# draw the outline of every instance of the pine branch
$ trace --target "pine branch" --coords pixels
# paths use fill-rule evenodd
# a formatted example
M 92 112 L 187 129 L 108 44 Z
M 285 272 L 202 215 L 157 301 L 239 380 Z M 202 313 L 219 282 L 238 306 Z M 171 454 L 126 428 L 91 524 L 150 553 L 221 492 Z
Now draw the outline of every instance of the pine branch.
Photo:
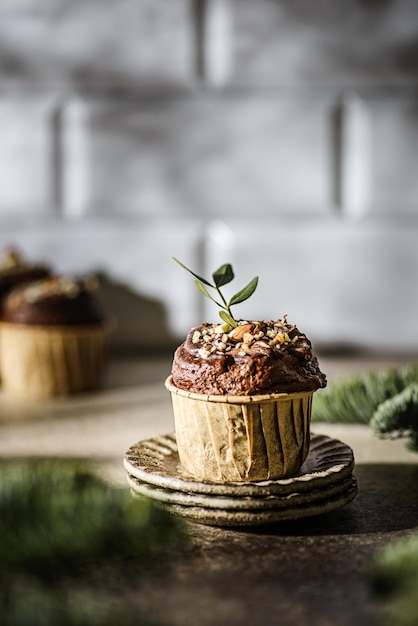
M 410 449 L 418 452 L 418 383 L 412 383 L 399 393 L 381 403 L 373 414 L 370 424 L 374 431 L 380 435 L 389 435 L 401 437 L 407 437 L 407 445 Z
M 369 423 L 372 416 L 381 403 L 399 393 L 410 384 L 418 381 L 418 364 L 413 363 L 403 368 L 390 368 L 380 371 L 371 371 L 362 375 L 355 375 L 346 377 L 330 385 L 325 389 L 318 390 L 314 396 L 312 415 L 313 421 L 356 423 Z

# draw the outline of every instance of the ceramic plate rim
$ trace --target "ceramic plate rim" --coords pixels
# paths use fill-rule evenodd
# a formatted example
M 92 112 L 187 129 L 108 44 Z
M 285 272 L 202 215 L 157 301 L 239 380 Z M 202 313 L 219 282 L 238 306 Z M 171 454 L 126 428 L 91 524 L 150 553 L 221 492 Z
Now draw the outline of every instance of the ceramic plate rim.
M 307 461 L 314 453 L 339 460 L 325 470 L 307 473 L 302 473 L 296 476 L 277 480 L 235 483 L 220 483 L 205 481 L 200 481 L 184 473 L 179 464 L 176 442 L 174 432 L 142 440 L 130 447 L 125 454 L 123 462 L 126 472 L 139 480 L 162 488 L 191 493 L 248 496 L 256 496 L 285 495 L 295 491 L 302 492 L 339 482 L 344 478 L 352 474 L 354 466 L 354 457 L 352 449 L 343 442 L 325 435 L 311 433 L 311 443 Z M 150 466 L 157 459 L 165 473 Z M 174 473 L 167 465 L 168 461 L 177 465 Z
M 271 525 L 278 522 L 294 520 L 320 515 L 331 512 L 348 504 L 355 498 L 358 492 L 357 482 L 354 476 L 351 486 L 341 493 L 331 498 L 326 498 L 315 502 L 282 509 L 232 511 L 227 509 L 210 509 L 200 506 L 185 506 L 180 504 L 156 502 L 158 505 L 172 514 L 185 518 L 197 523 L 225 527 L 250 527 Z M 134 492 L 134 497 L 142 497 Z
M 138 494 L 169 504 L 177 504 L 182 506 L 201 507 L 208 509 L 222 509 L 232 511 L 246 510 L 257 511 L 292 508 L 296 506 L 305 506 L 308 502 L 312 503 L 322 501 L 341 494 L 350 488 L 355 480 L 353 476 L 346 477 L 339 483 L 334 483 L 323 488 L 300 493 L 294 492 L 286 496 L 272 496 L 258 497 L 229 495 L 210 495 L 177 491 L 156 486 L 142 481 L 128 474 L 127 481 L 131 490 Z

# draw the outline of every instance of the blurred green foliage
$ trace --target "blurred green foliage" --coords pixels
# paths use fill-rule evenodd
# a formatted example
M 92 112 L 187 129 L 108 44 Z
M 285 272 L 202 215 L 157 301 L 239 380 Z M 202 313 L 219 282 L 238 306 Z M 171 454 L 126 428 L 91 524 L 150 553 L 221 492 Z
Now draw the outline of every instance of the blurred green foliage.
M 409 538 L 398 540 L 377 553 L 371 568 L 371 583 L 376 594 L 386 601 L 385 610 L 385 623 L 389 626 L 417 626 L 418 622 L 418 536 L 413 536 Z
M 379 371 L 370 371 L 364 374 L 355 375 L 344 377 L 325 388 L 317 391 L 314 396 L 312 415 L 312 421 L 355 423 L 370 424 L 377 434 L 407 437 L 407 444 L 410 449 L 418 452 L 418 403 L 416 399 L 416 390 L 418 383 L 418 364 L 413 363 L 403 368 L 389 368 Z
M 314 397 L 312 417 L 313 421 L 353 423 L 369 424 L 377 435 L 406 438 L 406 445 L 410 449 L 418 453 L 418 364 L 413 363 L 403 368 L 390 368 L 379 371 L 370 371 L 364 374 L 345 377 L 316 392 Z M 371 569 L 371 583 L 376 593 L 386 601 L 384 618 L 386 626 L 418 626 L 418 536 L 413 536 L 408 539 L 400 540 L 391 544 L 377 554 Z
M 148 617 L 138 614 L 138 608 L 119 600 L 113 588 L 116 581 L 138 579 L 155 568 L 165 566 L 187 545 L 186 536 L 180 521 L 158 507 L 151 500 L 133 498 L 128 490 L 112 486 L 101 480 L 86 466 L 71 462 L 43 460 L 19 464 L 10 464 L 0 470 L 0 623 L 5 626 L 104 626 L 154 623 Z
M 371 418 L 370 425 L 377 434 L 395 434 L 406 437 L 406 445 L 410 450 L 418 452 L 418 383 L 413 383 L 406 387 L 404 390 L 381 403 L 376 410 Z

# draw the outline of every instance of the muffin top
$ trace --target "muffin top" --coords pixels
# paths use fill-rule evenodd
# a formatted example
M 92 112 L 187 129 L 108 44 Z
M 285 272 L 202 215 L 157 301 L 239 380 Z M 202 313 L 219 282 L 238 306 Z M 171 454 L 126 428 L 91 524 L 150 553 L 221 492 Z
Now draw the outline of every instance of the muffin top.
M 31 264 L 25 260 L 19 252 L 14 247 L 9 247 L 4 252 L 0 262 L 0 297 L 2 297 L 16 286 L 32 280 L 42 279 L 50 274 L 50 270 L 46 265 L 40 264 Z
M 294 325 L 289 324 L 286 316 L 276 321 L 239 321 L 237 326 L 233 328 L 227 324 L 213 324 L 205 323 L 190 330 L 184 343 L 179 346 L 175 352 L 172 369 L 173 383 L 177 387 L 194 393 L 216 395 L 255 395 L 286 392 L 313 391 L 326 386 L 326 376 L 320 371 L 317 358 L 313 353 L 310 340 Z
M 58 326 L 65 325 L 93 325 L 105 322 L 105 316 L 97 297 L 97 283 L 92 279 L 82 279 L 60 276 L 53 276 L 16 287 L 7 295 L 3 303 L 2 321 L 21 324 Z

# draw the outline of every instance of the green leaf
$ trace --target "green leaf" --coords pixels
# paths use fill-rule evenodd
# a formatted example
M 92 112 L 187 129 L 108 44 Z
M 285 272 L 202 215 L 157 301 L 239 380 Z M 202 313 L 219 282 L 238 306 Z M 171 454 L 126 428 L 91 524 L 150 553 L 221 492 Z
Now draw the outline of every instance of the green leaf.
M 214 301 L 213 297 L 209 293 L 204 286 L 200 281 L 196 279 L 195 281 L 194 281 L 199 290 L 207 297 L 211 300 Z
M 203 285 L 204 284 L 200 283 L 197 279 L 194 281 L 199 290 L 208 298 L 218 306 L 221 307 L 224 306 L 218 302 L 206 289 Z
M 196 274 L 175 257 L 172 257 L 180 266 L 195 277 L 195 283 L 199 290 L 208 298 L 223 310 L 220 315 L 223 321 L 234 327 L 237 326 L 237 323 L 230 313 L 230 306 L 241 302 L 247 299 L 252 295 L 256 288 L 258 283 L 258 277 L 254 278 L 246 287 L 233 296 L 228 304 L 220 288 L 229 283 L 234 279 L 234 272 L 231 264 L 224 264 L 217 269 L 212 275 L 215 284 L 213 284 Z M 218 302 L 208 291 L 204 285 L 205 285 L 216 291 L 222 302 Z
M 238 325 L 237 324 L 233 317 L 230 314 L 223 310 L 222 309 L 219 313 L 220 318 L 226 323 L 234 328 Z
M 191 270 L 188 268 L 181 262 L 176 258 L 172 257 L 174 261 L 176 261 L 180 266 L 191 274 L 202 283 L 203 283 L 208 286 L 213 287 L 213 285 L 205 279 L 201 277 L 196 274 Z
M 215 271 L 212 275 L 215 284 L 218 288 L 223 286 L 231 282 L 234 278 L 234 273 L 231 264 L 224 264 Z
M 229 302 L 229 306 L 231 306 L 242 302 L 248 299 L 254 292 L 257 287 L 258 281 L 258 277 L 255 277 L 249 284 L 233 296 Z

